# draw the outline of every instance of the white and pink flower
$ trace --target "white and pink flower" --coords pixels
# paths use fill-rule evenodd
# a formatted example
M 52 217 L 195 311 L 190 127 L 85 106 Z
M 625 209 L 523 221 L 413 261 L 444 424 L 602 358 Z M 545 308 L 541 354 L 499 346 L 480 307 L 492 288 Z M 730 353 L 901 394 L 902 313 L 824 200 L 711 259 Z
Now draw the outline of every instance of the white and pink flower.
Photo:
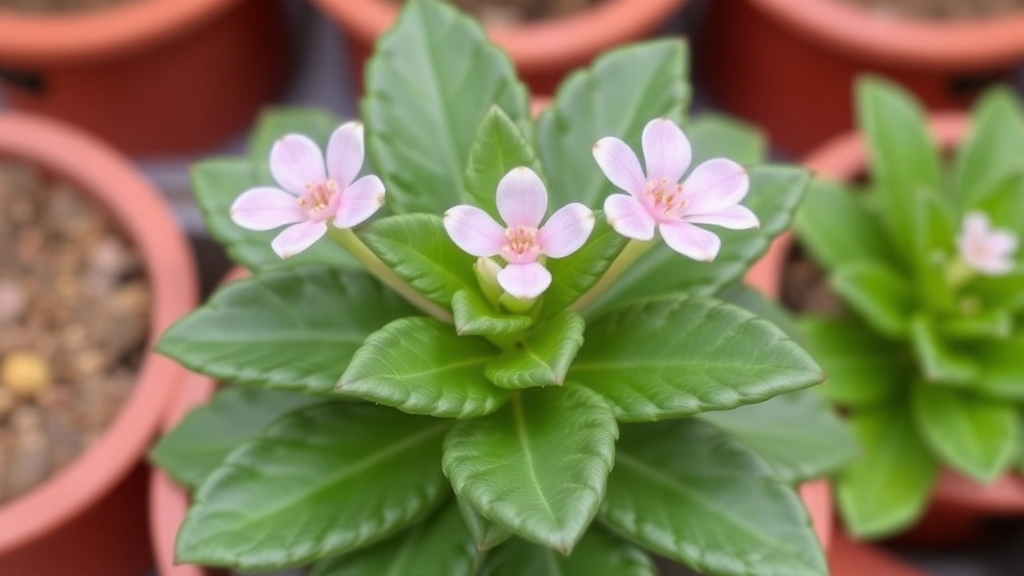
M 548 288 L 552 279 L 551 274 L 539 260 L 543 257 L 562 258 L 575 252 L 585 243 L 592 231 L 595 223 L 592 211 L 581 203 L 571 203 L 559 209 L 541 226 L 548 207 L 548 195 L 543 183 L 534 171 L 526 167 L 518 167 L 506 174 L 498 184 L 496 196 L 497 209 L 505 225 L 500 224 L 482 209 L 469 205 L 454 206 L 445 213 L 444 224 L 449 236 L 459 248 L 474 256 L 486 258 L 500 256 L 507 264 L 497 275 L 498 282 L 505 292 L 521 300 L 536 298 Z
M 271 241 L 271 248 L 282 258 L 288 258 L 310 247 L 327 232 L 329 221 L 337 228 L 350 228 L 364 221 L 377 211 L 384 202 L 385 192 L 383 183 L 377 176 L 369 175 L 356 179 L 364 161 L 364 141 L 362 124 L 350 121 L 335 130 L 328 143 L 326 159 L 315 142 L 303 135 L 289 134 L 276 141 L 271 150 L 269 163 L 272 175 L 281 188 L 262 186 L 247 190 L 235 200 L 230 210 L 231 219 L 242 228 L 261 231 L 289 225 Z
M 992 227 L 988 217 L 983 212 L 971 212 L 965 215 L 962 229 L 956 240 L 959 253 L 964 262 L 974 270 L 985 275 L 1002 275 L 1011 271 L 1014 266 L 1013 256 L 1018 246 L 1018 237 L 1010 231 Z
M 604 209 L 609 222 L 618 233 L 637 240 L 652 240 L 656 226 L 670 248 L 694 260 L 711 261 L 717 256 L 721 243 L 717 235 L 696 225 L 715 225 L 730 229 L 745 229 L 757 227 L 760 223 L 754 213 L 739 203 L 749 191 L 749 178 L 744 168 L 734 161 L 723 158 L 711 159 L 697 166 L 683 183 L 678 183 L 690 165 L 692 157 L 691 145 L 681 129 L 671 120 L 660 118 L 647 123 L 642 135 L 642 145 L 646 166 L 645 174 L 636 155 L 622 140 L 612 137 L 601 138 L 593 147 L 594 157 L 607 178 L 616 186 L 629 194 L 613 194 L 606 199 Z

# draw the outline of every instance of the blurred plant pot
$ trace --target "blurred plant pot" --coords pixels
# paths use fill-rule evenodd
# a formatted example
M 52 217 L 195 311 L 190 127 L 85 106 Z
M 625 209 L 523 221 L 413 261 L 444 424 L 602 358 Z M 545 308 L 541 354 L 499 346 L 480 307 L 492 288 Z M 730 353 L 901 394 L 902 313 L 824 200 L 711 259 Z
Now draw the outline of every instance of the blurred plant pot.
M 0 9 L 0 86 L 6 99 L 16 108 L 58 117 L 97 134 L 131 154 L 180 153 L 211 147 L 248 125 L 259 108 L 274 97 L 284 80 L 289 56 L 283 7 L 278 1 L 204 0 L 135 0 L 111 7 L 57 16 L 41 16 Z
M 853 127 L 851 95 L 853 77 L 869 70 L 889 77 L 916 93 L 930 109 L 964 108 L 986 84 L 1005 79 L 1014 65 L 1024 62 L 1024 11 L 992 19 L 935 23 L 906 19 L 884 19 L 840 0 L 733 0 L 711 3 L 703 46 L 696 53 L 698 71 L 706 80 L 713 95 L 724 108 L 765 127 L 775 143 L 798 155 Z
M 131 394 L 105 432 L 74 461 L 28 493 L 0 506 L 0 575 L 63 576 L 71 571 L 80 576 L 141 575 L 152 560 L 145 536 L 146 513 L 145 508 L 146 471 L 141 460 L 186 372 L 169 360 L 148 352 L 141 364 Z M 74 184 L 111 214 L 125 236 L 139 251 L 151 290 L 150 341 L 196 305 L 196 275 L 191 253 L 172 213 L 149 183 L 120 154 L 93 137 L 49 119 L 18 113 L 0 114 L 0 156 L 27 161 Z
M 966 543 L 984 536 L 984 520 L 1003 516 L 1024 515 L 1024 478 L 1015 473 L 1005 475 L 990 485 L 982 485 L 947 469 L 943 471 L 934 487 L 930 504 L 918 525 L 905 535 L 900 537 L 899 542 L 923 545 L 946 545 Z M 831 180 L 848 181 L 857 179 L 868 171 L 868 151 L 860 133 L 848 133 L 830 141 L 806 157 L 803 164 L 818 176 Z M 933 114 L 928 121 L 933 138 L 944 149 L 954 148 L 967 134 L 970 125 L 968 116 L 958 113 Z
M 568 16 L 511 27 L 488 27 L 487 32 L 491 39 L 509 54 L 520 76 L 534 94 L 551 94 L 568 72 L 587 64 L 601 53 L 616 46 L 653 35 L 674 14 L 680 10 L 687 0 L 605 0 L 598 5 Z M 316 4 L 344 30 L 356 77 L 361 87 L 363 69 L 376 41 L 396 20 L 400 5 L 399 0 L 313 0 Z

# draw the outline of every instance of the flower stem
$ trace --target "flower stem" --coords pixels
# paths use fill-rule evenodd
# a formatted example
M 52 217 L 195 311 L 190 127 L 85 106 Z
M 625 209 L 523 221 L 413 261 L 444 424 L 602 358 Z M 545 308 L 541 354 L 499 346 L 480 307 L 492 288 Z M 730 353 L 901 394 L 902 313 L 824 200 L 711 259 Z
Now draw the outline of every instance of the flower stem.
M 643 241 L 631 240 L 630 241 L 597 282 L 571 305 L 570 309 L 576 312 L 581 312 L 599 298 L 617 278 L 645 253 L 656 244 L 656 240 Z
M 329 233 L 331 239 L 351 254 L 370 273 L 387 286 L 399 294 L 409 302 L 424 312 L 437 319 L 451 324 L 453 320 L 450 312 L 427 299 L 404 280 L 398 276 L 365 245 L 351 229 L 342 229 L 331 227 Z

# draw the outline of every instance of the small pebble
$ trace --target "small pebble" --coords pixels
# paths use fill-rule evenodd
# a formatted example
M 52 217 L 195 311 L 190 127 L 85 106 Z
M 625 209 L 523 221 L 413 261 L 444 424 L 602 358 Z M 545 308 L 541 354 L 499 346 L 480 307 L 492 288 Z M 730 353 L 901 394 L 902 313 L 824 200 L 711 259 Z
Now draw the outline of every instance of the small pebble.
M 3 384 L 7 390 L 17 396 L 24 397 L 36 397 L 45 393 L 51 385 L 51 374 L 49 366 L 43 357 L 31 352 L 16 352 L 8 355 L 4 358 L 1 372 Z
M 0 324 L 10 324 L 17 320 L 24 314 L 27 304 L 27 300 L 24 292 L 18 283 L 12 280 L 0 280 Z

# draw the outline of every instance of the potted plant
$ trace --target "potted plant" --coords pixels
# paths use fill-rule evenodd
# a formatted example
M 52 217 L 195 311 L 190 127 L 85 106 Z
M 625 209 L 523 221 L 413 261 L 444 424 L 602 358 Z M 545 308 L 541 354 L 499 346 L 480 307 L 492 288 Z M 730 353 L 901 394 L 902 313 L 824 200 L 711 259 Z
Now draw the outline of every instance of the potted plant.
M 109 345 L 110 330 L 134 333 L 124 350 L 133 355 L 196 304 L 195 269 L 187 243 L 160 196 L 124 158 L 94 138 L 53 121 L 24 114 L 0 114 L 0 159 L 3 163 L 5 263 L 1 280 L 0 348 L 0 443 L 3 449 L 4 501 L 0 506 L 0 574 L 65 575 L 71 558 L 77 574 L 96 576 L 141 572 L 152 562 L 144 536 L 146 473 L 140 461 L 186 371 L 156 354 L 143 353 L 133 374 L 109 372 L 111 354 L 72 354 L 60 359 L 53 354 L 78 347 L 63 342 L 73 340 L 92 349 Z M 137 291 L 115 290 L 117 281 L 111 274 L 95 275 L 95 267 L 86 268 L 81 287 L 56 275 L 52 281 L 60 289 L 97 291 L 91 297 L 75 297 L 71 305 L 41 299 L 38 294 L 26 294 L 34 276 L 41 280 L 57 270 L 56 260 L 77 265 L 82 257 L 66 250 L 33 255 L 33 247 L 52 247 L 48 236 L 34 235 L 29 220 L 13 227 L 11 222 L 28 202 L 40 203 L 51 197 L 46 225 L 40 220 L 38 230 L 71 242 L 77 240 L 98 249 L 88 253 L 110 264 L 109 250 L 90 239 L 103 230 L 103 243 L 113 232 L 94 213 L 103 212 L 138 257 L 149 288 L 140 303 Z M 96 429 L 91 422 L 73 430 L 64 415 L 83 404 L 105 403 L 106 385 L 125 376 L 130 392 L 107 424 L 108 413 L 100 414 L 106 429 Z M 91 317 L 72 305 L 90 302 L 105 314 L 123 310 L 97 298 L 121 299 L 130 296 L 132 316 L 141 304 L 144 317 L 100 333 Z M 11 499 L 14 474 L 32 475 L 30 490 L 24 482 Z M 24 164 L 31 167 L 29 178 L 12 178 L 9 167 Z M 94 388 L 87 395 L 83 364 L 88 358 L 95 370 L 89 376 Z M 46 428 L 29 434 L 41 415 Z M 37 292 L 48 298 L 55 290 L 41 285 Z M 52 380 L 79 374 L 81 380 L 70 382 Z M 56 311 L 70 315 L 64 321 L 53 315 Z M 114 364 L 136 365 L 133 360 L 118 361 Z M 35 452 L 16 451 L 19 445 Z M 61 405 L 62 418 L 53 417 Z
M 821 315 L 820 310 L 838 308 L 825 303 L 802 321 L 808 347 L 830 376 L 822 391 L 846 414 L 860 440 L 863 456 L 835 478 L 840 509 L 850 530 L 860 538 L 897 534 L 917 522 L 931 501 L 931 515 L 943 521 L 923 527 L 945 540 L 976 530 L 978 517 L 1024 513 L 1024 485 L 1015 471 L 1020 469 L 1019 391 L 1024 385 L 1016 349 L 1020 344 L 1018 299 L 1024 288 L 1015 239 L 1021 232 L 1019 215 L 1024 124 L 1014 94 L 1002 88 L 989 92 L 970 116 L 937 116 L 927 123 L 920 105 L 905 91 L 875 78 L 859 81 L 856 98 L 863 135 L 842 137 L 809 157 L 806 165 L 827 179 L 813 186 L 798 216 L 795 228 L 801 245 L 828 274 L 828 290 L 842 302 L 838 314 Z M 867 176 L 867 185 L 848 188 Z
M 787 224 L 809 178 L 803 170 L 782 166 L 744 166 L 718 155 L 729 149 L 736 160 L 756 160 L 764 150 L 756 135 L 715 117 L 680 130 L 688 95 L 682 43 L 670 39 L 615 51 L 569 79 L 535 123 L 511 64 L 471 19 L 433 0 L 413 0 L 381 43 L 368 68 L 362 125 L 313 112 L 283 111 L 268 116 L 257 131 L 250 158 L 211 160 L 194 169 L 195 188 L 211 231 L 253 276 L 233 282 L 165 334 L 158 349 L 196 371 L 230 385 L 179 423 L 152 453 L 168 474 L 195 492 L 174 546 L 177 562 L 248 570 L 313 565 L 313 574 L 398 572 L 521 574 L 552 562 L 567 573 L 592 574 L 595 566 L 619 566 L 622 573 L 651 574 L 647 549 L 710 574 L 825 574 L 820 542 L 794 486 L 842 464 L 853 450 L 846 435 L 813 394 L 798 392 L 822 379 L 820 371 L 778 326 L 718 296 L 770 313 L 764 300 L 738 282 Z M 460 75 L 476 89 L 453 92 L 441 103 L 419 96 L 449 82 L 445 66 L 413 66 L 428 54 L 441 59 L 451 45 L 466 46 L 480 56 Z M 155 530 L 164 570 L 171 575 L 167 518 L 185 502 L 157 476 L 154 491 Z M 821 484 L 808 490 L 817 511 L 828 496 Z M 182 400 L 180 407 L 210 395 L 214 380 L 201 380 L 204 393 Z M 632 150 L 643 147 L 647 173 Z M 827 536 L 827 511 L 816 525 Z
M 936 20 L 922 14 L 897 14 L 898 9 L 939 10 L 938 2 L 893 3 L 887 14 L 881 2 L 842 0 L 743 0 L 712 3 L 705 34 L 706 46 L 698 55 L 701 71 L 717 100 L 726 108 L 765 127 L 777 143 L 792 152 L 804 154 L 827 139 L 853 127 L 853 114 L 848 95 L 856 74 L 870 71 L 890 77 L 915 93 L 931 109 L 966 108 L 982 87 L 1009 76 L 1009 71 L 1024 59 L 1024 13 L 1010 5 L 985 4 L 993 13 L 979 15 L 983 3 L 970 2 L 946 3 L 948 10 L 960 10 L 960 16 L 950 13 L 947 20 Z
M 108 2 L 109 6 L 91 6 L 77 2 L 71 13 L 63 2 L 35 2 L 38 11 L 0 2 L 0 85 L 5 99 L 16 108 L 58 117 L 98 134 L 120 148 L 134 154 L 177 153 L 212 147 L 249 124 L 258 109 L 275 96 L 285 77 L 289 52 L 282 4 L 275 1 L 212 0 L 203 2 L 182 2 L 178 0 L 125 0 Z
M 590 62 L 601 53 L 617 46 L 649 36 L 685 5 L 686 0 L 608 0 L 561 3 L 517 0 L 513 2 L 462 2 L 478 9 L 478 13 L 486 18 L 486 11 L 517 14 L 521 18 L 539 11 L 540 20 L 501 22 L 492 18 L 486 28 L 488 36 L 508 53 L 520 75 L 534 94 L 551 94 L 567 73 Z M 361 70 L 375 43 L 394 23 L 399 13 L 401 0 L 315 0 L 321 9 L 341 26 L 345 33 L 355 70 Z

